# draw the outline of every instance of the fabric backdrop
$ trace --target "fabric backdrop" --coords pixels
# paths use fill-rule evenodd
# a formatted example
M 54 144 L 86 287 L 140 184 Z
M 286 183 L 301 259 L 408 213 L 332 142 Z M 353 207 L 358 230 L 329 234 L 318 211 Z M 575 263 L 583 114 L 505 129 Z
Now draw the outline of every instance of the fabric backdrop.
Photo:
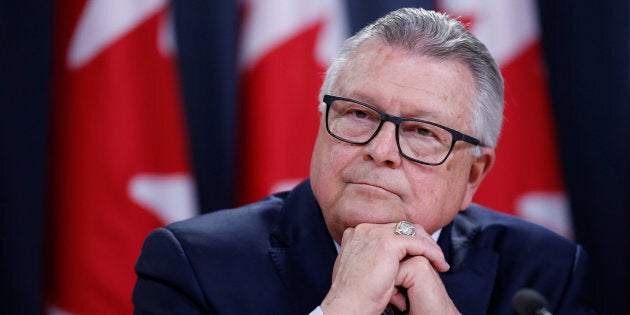
M 280 119 L 269 127 L 263 108 L 273 108 L 281 95 L 316 95 L 316 90 L 300 92 L 289 87 L 298 80 L 317 81 L 316 75 L 326 64 L 327 48 L 297 64 L 288 57 L 297 50 L 329 47 L 319 42 L 314 34 L 327 34 L 326 45 L 335 45 L 337 34 L 349 34 L 388 11 L 405 6 L 435 7 L 431 1 L 368 0 L 322 1 L 323 7 L 311 7 L 294 20 L 283 19 L 276 30 L 265 30 L 265 35 L 279 43 L 278 49 L 254 45 L 251 51 L 272 53 L 263 57 L 243 54 L 245 34 L 251 18 L 277 17 L 291 6 L 283 6 L 276 11 L 255 4 L 259 1 L 173 0 L 171 4 L 176 46 L 173 57 L 179 68 L 174 78 L 179 84 L 184 143 L 176 149 L 191 164 L 175 168 L 178 174 L 188 169 L 194 180 L 196 207 L 202 213 L 259 198 L 265 191 L 288 187 L 307 170 L 302 156 L 264 157 L 260 155 L 272 147 L 307 151 L 312 143 L 306 121 L 312 121 L 311 110 L 318 104 L 316 99 L 285 101 L 306 109 L 289 120 L 304 119 L 305 123 L 285 140 L 290 143 L 260 144 L 284 133 L 272 128 L 295 128 L 279 125 L 288 121 Z M 554 143 L 560 189 L 566 194 L 573 237 L 587 247 L 596 292 L 595 305 L 601 314 L 628 314 L 629 252 L 628 213 L 630 209 L 629 130 L 629 3 L 625 0 L 587 1 L 556 1 L 542 0 L 532 4 L 538 17 L 539 54 L 542 58 L 541 75 L 546 81 L 550 139 L 522 139 L 523 166 L 537 170 L 539 156 L 533 156 L 538 141 Z M 82 297 L 49 284 L 53 274 L 64 281 L 63 274 L 55 274 L 51 258 L 64 252 L 50 237 L 52 227 L 63 228 L 81 216 L 60 217 L 52 203 L 59 190 L 77 188 L 64 194 L 69 198 L 81 196 L 81 186 L 55 185 L 54 179 L 76 172 L 71 161 L 84 156 L 59 144 L 80 135 L 60 134 L 90 120 L 80 117 L 64 121 L 63 128 L 59 127 L 58 94 L 71 88 L 59 75 L 59 63 L 53 58 L 60 30 L 71 27 L 83 3 L 122 3 L 126 1 L 75 1 L 76 11 L 56 10 L 62 2 L 2 0 L 0 4 L 0 86 L 2 141 L 2 160 L 0 172 L 0 312 L 8 314 L 39 314 L 57 304 L 49 297 L 64 295 L 69 299 Z M 291 180 L 265 188 L 254 194 L 249 191 L 266 168 L 277 170 Z M 260 98 L 252 91 L 263 88 L 259 79 L 269 74 L 284 78 L 269 95 Z M 101 221 L 130 223 L 133 215 L 122 214 Z M 115 301 L 131 301 L 124 289 L 112 295 Z M 56 167 L 53 162 L 66 159 L 68 172 Z M 160 144 L 170 133 L 140 145 Z M 107 185 L 107 172 L 91 180 Z M 93 238 L 73 231 L 71 237 L 86 241 Z M 541 126 L 534 123 L 526 126 L 537 135 Z M 55 308 L 82 315 L 80 309 Z M 104 159 L 107 154 L 96 154 L 88 160 Z M 517 115 L 505 121 L 523 122 Z M 460 13 L 465 18 L 474 26 L 476 20 Z M 317 73 L 303 73 L 298 69 L 308 69 Z M 283 168 L 288 162 L 298 169 Z M 122 140 L 131 141 L 131 137 L 122 134 Z M 106 270 L 98 269 L 93 272 L 104 275 Z M 165 222 L 153 218 L 155 226 Z M 151 0 L 146 3 L 167 3 L 159 0 Z M 259 141 L 255 136 L 270 134 Z M 98 285 L 88 277 L 86 283 Z M 281 69 L 280 75 L 268 72 Z M 484 194 L 492 197 L 492 189 Z

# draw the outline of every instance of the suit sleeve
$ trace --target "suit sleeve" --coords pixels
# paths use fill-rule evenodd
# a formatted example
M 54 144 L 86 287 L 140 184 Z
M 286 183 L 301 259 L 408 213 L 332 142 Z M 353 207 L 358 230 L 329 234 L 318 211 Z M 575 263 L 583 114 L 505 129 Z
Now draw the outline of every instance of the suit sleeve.
M 176 236 L 166 228 L 161 228 L 152 232 L 145 241 L 139 258 L 136 264 L 135 271 L 137 275 L 137 279 L 133 293 L 132 299 L 134 306 L 134 314 L 213 314 L 212 310 L 209 308 L 194 271 L 186 254 Z
M 591 293 L 589 290 L 592 289 L 587 281 L 586 271 L 587 267 L 587 254 L 579 244 L 576 248 L 576 252 L 572 272 L 566 287 L 564 297 L 555 314 L 564 314 L 568 315 L 579 314 L 596 314 L 590 307 L 592 301 L 590 301 Z

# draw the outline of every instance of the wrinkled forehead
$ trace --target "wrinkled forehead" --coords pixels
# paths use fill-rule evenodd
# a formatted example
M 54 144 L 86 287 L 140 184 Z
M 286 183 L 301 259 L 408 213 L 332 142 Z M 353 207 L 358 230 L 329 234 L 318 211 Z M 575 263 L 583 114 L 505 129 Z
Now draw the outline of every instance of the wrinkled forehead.
M 459 59 L 454 55 L 448 56 L 434 56 L 422 50 L 411 50 L 404 45 L 390 44 L 379 38 L 372 38 L 366 40 L 357 46 L 353 51 L 346 55 L 344 60 L 339 69 L 336 82 L 334 82 L 333 87 L 340 84 L 347 83 L 348 77 L 355 77 L 360 72 L 372 69 L 397 56 L 404 56 L 407 60 L 410 66 L 429 62 L 436 62 L 445 65 L 452 64 L 456 64 L 461 66 L 463 76 L 470 76 L 472 73 L 469 66 L 463 61 Z M 341 78 L 346 80 L 339 80 Z
M 369 40 L 364 43 L 348 56 L 332 88 L 332 93 L 346 97 L 359 97 L 363 101 L 384 110 L 389 108 L 378 106 L 393 100 L 402 107 L 390 114 L 410 116 L 410 118 L 428 118 L 426 117 L 417 117 L 419 112 L 423 112 L 434 117 L 447 116 L 457 116 L 459 121 L 463 120 L 470 122 L 471 105 L 474 101 L 474 81 L 471 73 L 467 66 L 462 62 L 453 58 L 442 59 L 412 52 L 405 48 L 393 46 L 377 40 Z M 450 119 L 442 118 L 443 123 L 453 123 Z

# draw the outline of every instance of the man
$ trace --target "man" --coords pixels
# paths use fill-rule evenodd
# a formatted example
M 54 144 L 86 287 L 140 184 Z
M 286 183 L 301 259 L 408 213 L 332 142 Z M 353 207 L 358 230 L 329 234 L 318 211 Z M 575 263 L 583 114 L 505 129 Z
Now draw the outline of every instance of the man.
M 548 299 L 550 310 L 557 314 L 589 313 L 582 299 L 585 255 L 581 247 L 536 225 L 471 204 L 472 196 L 495 161 L 494 149 L 501 129 L 503 105 L 503 81 L 497 66 L 485 47 L 456 21 L 435 12 L 418 9 L 402 9 L 386 15 L 348 40 L 328 70 L 322 89 L 321 118 L 311 164 L 310 178 L 292 190 L 240 208 L 215 212 L 158 229 L 148 237 L 136 267 L 138 278 L 133 298 L 137 313 L 224 314 L 373 314 L 404 311 L 413 314 L 513 314 L 512 298 L 521 288 L 531 287 Z

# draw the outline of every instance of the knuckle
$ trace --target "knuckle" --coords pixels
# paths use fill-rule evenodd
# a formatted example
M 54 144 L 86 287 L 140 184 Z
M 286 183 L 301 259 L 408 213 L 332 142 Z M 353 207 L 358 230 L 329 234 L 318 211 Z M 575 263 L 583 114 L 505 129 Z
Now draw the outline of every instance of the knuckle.
M 342 238 L 345 239 L 350 238 L 354 233 L 354 228 L 350 227 L 344 230 Z
M 369 227 L 367 223 L 361 223 L 357 225 L 353 228 L 358 232 L 356 233 L 361 233 L 361 234 L 365 233 L 369 231 Z
M 420 234 L 420 233 L 424 234 L 428 233 L 424 228 L 422 225 L 414 225 L 416 229 L 416 235 Z
M 416 269 L 424 271 L 428 271 L 433 269 L 433 268 L 429 259 L 423 256 L 415 256 L 408 260 L 412 265 L 413 263 L 413 268 Z

